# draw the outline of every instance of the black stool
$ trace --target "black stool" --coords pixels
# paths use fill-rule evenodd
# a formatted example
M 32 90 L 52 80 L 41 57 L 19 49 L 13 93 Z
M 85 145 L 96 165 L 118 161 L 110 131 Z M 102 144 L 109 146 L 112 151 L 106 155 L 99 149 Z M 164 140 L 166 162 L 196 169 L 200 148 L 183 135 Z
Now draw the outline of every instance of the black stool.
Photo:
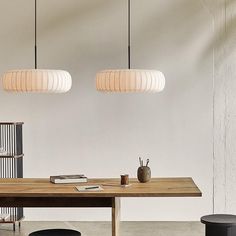
M 201 218 L 201 222 L 206 225 L 205 228 L 205 235 L 208 236 L 235 236 L 236 234 L 236 216 L 234 215 L 219 214 L 216 214 L 212 215 L 208 215 L 204 216 Z
M 81 236 L 81 233 L 77 231 L 68 229 L 49 229 L 45 230 L 41 230 L 30 233 L 29 236 Z

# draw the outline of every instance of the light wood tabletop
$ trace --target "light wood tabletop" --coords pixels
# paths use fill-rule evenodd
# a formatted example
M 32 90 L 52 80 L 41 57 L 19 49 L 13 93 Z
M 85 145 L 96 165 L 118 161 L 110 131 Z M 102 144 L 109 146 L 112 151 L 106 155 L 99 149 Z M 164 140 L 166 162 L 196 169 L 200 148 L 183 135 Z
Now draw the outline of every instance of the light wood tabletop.
M 120 198 L 123 197 L 201 197 L 202 193 L 192 179 L 191 177 L 186 178 L 152 178 L 150 182 L 146 183 L 139 183 L 137 179 L 130 179 L 130 187 L 122 187 L 119 185 L 120 181 L 119 179 L 89 179 L 88 183 L 72 184 L 56 184 L 50 183 L 49 179 L 36 178 L 0 179 L 0 207 L 97 207 L 95 208 L 106 207 L 111 208 L 112 224 L 112 236 L 119 236 L 120 210 Z M 80 192 L 74 187 L 83 185 L 101 185 L 104 190 L 97 192 Z
M 151 182 L 145 183 L 140 183 L 135 179 L 130 179 L 131 186 L 127 187 L 119 187 L 119 179 L 89 179 L 88 183 L 72 184 L 56 184 L 50 183 L 49 179 L 30 178 L 14 179 L 10 179 L 0 179 L 0 197 L 47 197 L 61 197 L 59 196 L 68 197 L 139 197 L 198 197 L 202 195 L 201 191 L 199 189 L 192 179 L 193 178 L 152 178 Z M 101 185 L 104 190 L 95 192 L 79 192 L 74 186 L 91 185 Z

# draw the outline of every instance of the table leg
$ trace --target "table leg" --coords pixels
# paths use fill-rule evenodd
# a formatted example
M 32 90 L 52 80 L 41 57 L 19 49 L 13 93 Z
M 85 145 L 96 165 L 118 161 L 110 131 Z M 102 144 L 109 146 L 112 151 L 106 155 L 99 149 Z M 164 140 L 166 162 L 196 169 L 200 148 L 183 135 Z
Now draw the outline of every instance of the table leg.
M 119 232 L 120 218 L 120 199 L 119 197 L 116 197 L 112 198 L 112 236 L 119 236 Z

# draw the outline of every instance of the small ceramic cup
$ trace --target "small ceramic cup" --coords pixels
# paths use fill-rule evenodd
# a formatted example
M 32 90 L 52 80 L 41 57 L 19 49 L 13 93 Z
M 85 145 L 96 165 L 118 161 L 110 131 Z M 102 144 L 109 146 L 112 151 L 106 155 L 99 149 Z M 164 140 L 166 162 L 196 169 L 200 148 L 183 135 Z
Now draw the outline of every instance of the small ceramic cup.
M 139 182 L 144 183 L 148 182 L 149 180 L 150 182 L 151 176 L 151 169 L 147 166 L 140 166 L 137 171 L 137 175 Z

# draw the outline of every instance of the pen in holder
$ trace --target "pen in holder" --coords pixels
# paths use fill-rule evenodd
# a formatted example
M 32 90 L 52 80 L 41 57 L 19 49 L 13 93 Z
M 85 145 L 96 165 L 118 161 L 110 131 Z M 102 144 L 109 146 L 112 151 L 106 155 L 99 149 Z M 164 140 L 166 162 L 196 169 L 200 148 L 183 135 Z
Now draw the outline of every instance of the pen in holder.
M 149 161 L 149 159 L 147 159 L 145 167 L 143 164 L 143 160 L 139 157 L 140 166 L 137 171 L 137 175 L 139 182 L 144 183 L 145 183 L 149 181 L 150 181 L 151 177 L 151 170 L 149 166 L 148 167 Z

